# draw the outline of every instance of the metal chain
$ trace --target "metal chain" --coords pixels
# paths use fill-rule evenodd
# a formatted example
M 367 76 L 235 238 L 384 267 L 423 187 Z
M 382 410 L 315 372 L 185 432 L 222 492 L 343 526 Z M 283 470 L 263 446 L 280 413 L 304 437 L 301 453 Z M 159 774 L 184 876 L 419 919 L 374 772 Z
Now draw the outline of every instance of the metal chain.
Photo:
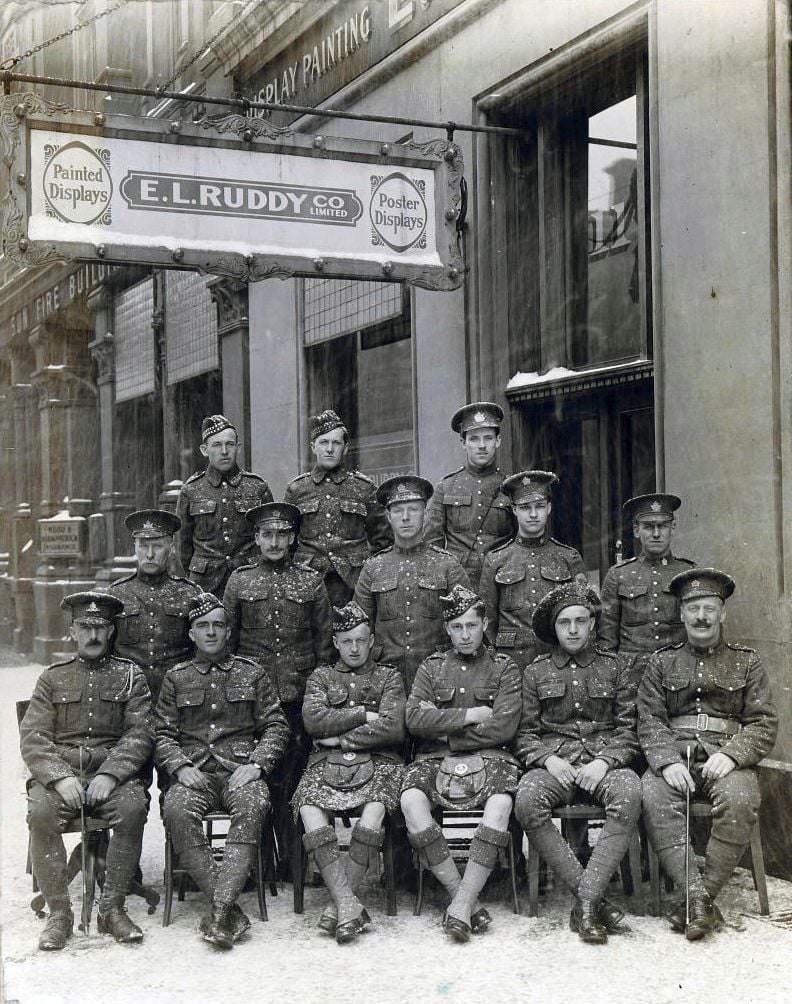
M 81 23 L 77 24 L 66 30 L 14 57 L 8 59 L 0 63 L 0 70 L 5 71 L 11 70 L 21 61 L 85 28 L 128 4 L 132 0 L 120 0 L 116 3 Z

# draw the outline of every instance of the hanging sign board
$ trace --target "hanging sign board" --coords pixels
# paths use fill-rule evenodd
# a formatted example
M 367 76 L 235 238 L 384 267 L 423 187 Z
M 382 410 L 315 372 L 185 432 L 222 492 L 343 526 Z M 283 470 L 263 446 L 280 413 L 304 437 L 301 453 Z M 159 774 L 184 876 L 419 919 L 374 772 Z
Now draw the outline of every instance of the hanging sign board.
M 405 281 L 431 289 L 452 289 L 461 285 L 464 269 L 455 230 L 461 204 L 462 159 L 458 146 L 441 138 L 422 143 L 392 144 L 297 134 L 262 120 L 234 114 L 190 124 L 116 116 L 101 117 L 54 107 L 34 94 L 7 96 L 0 114 L 5 178 L 0 184 L 4 217 L 5 253 L 25 266 L 65 259 L 180 267 L 249 280 L 300 275 Z

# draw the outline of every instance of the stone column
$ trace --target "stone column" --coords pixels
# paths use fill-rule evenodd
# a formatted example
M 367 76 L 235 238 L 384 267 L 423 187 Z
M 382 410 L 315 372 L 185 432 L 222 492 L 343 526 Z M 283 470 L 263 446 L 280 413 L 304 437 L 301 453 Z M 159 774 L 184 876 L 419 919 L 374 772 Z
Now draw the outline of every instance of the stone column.
M 10 524 L 10 560 L 9 577 L 11 598 L 14 608 L 13 645 L 18 652 L 25 653 L 32 651 L 34 627 L 33 580 L 35 567 L 34 554 L 34 525 L 32 511 L 32 502 L 40 482 L 40 466 L 38 416 L 35 406 L 35 393 L 30 381 L 33 367 L 32 356 L 27 340 L 23 338 L 12 342 L 10 348 L 11 375 L 10 404 L 12 415 L 12 428 L 15 505 Z
M 240 465 L 249 469 L 251 456 L 250 439 L 250 371 L 248 285 L 237 280 L 221 278 L 208 283 L 212 298 L 217 305 L 223 389 L 223 412 L 235 425 L 238 430 L 242 445 Z

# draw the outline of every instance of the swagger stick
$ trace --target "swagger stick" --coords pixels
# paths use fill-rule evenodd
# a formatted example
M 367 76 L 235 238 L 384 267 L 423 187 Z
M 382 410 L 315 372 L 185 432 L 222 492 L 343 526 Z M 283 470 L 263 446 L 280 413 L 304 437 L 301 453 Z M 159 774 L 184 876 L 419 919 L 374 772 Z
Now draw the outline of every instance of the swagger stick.
M 689 924 L 690 916 L 690 890 L 689 881 L 690 859 L 690 788 L 686 782 L 686 815 L 685 860 L 685 923 L 686 929 Z M 686 746 L 686 757 L 688 774 L 690 774 L 690 746 Z

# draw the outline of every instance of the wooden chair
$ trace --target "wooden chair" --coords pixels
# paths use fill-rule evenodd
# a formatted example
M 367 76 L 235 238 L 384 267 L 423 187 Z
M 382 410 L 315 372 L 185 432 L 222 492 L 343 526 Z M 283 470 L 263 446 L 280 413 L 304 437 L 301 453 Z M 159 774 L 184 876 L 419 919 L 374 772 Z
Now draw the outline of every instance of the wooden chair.
M 384 825 L 384 838 L 382 850 L 383 870 L 385 880 L 386 916 L 396 916 L 398 911 L 395 880 L 393 834 L 393 827 L 390 815 L 386 814 Z M 301 824 L 295 827 L 295 834 L 292 861 L 293 883 L 293 909 L 295 914 L 302 914 L 304 910 L 304 890 L 308 856 L 302 843 L 303 828 Z M 348 813 L 330 810 L 324 810 L 331 813 L 334 821 L 340 818 L 345 828 L 350 828 L 352 819 L 360 818 L 353 811 Z
M 749 845 L 754 886 L 758 894 L 759 904 L 759 911 L 762 916 L 768 916 L 770 911 L 764 857 L 761 838 L 760 824 L 758 820 L 752 831 Z M 662 916 L 662 891 L 660 860 L 648 841 L 650 870 L 651 912 L 656 916 Z M 712 808 L 710 802 L 700 801 L 691 801 L 691 820 L 697 819 L 711 822 Z
M 451 810 L 437 807 L 433 811 L 433 816 L 444 831 L 452 858 L 459 864 L 467 861 L 474 830 L 483 817 L 483 809 L 459 810 Z M 517 880 L 517 863 L 521 850 L 523 832 L 512 814 L 509 823 L 510 840 L 507 847 L 507 862 L 510 874 L 510 878 L 513 912 L 519 916 L 520 908 Z M 416 917 L 421 914 L 424 892 L 425 866 L 418 860 L 418 886 L 413 913 Z M 468 831 L 466 835 L 462 836 L 462 831 Z
M 621 863 L 620 868 L 623 886 L 625 894 L 632 895 L 641 889 L 641 865 L 639 832 L 637 826 L 632 835 L 628 851 Z M 567 822 L 575 820 L 583 820 L 587 823 L 604 821 L 607 815 L 602 807 L 591 804 L 558 805 L 552 812 L 552 817 L 561 821 L 562 827 L 562 835 L 566 838 Z M 540 873 L 540 856 L 530 846 L 528 868 L 529 916 L 534 917 L 538 916 Z M 641 913 L 640 905 L 636 902 L 636 913 Z
M 184 902 L 189 875 L 188 871 L 179 865 L 177 855 L 174 850 L 170 830 L 166 825 L 165 832 L 165 857 L 164 888 L 165 896 L 162 925 L 166 927 L 170 925 L 174 888 L 177 888 L 177 897 L 180 902 Z M 268 817 L 265 821 L 257 848 L 256 859 L 253 871 L 260 919 L 264 922 L 269 921 L 266 903 L 266 875 L 265 860 L 269 860 L 269 849 L 275 847 L 271 821 Z M 216 833 L 214 828 L 217 823 L 230 823 L 230 815 L 223 812 L 209 812 L 203 818 L 206 836 L 214 858 L 218 862 L 222 861 L 223 849 L 218 843 L 226 841 L 227 829 L 220 833 Z

